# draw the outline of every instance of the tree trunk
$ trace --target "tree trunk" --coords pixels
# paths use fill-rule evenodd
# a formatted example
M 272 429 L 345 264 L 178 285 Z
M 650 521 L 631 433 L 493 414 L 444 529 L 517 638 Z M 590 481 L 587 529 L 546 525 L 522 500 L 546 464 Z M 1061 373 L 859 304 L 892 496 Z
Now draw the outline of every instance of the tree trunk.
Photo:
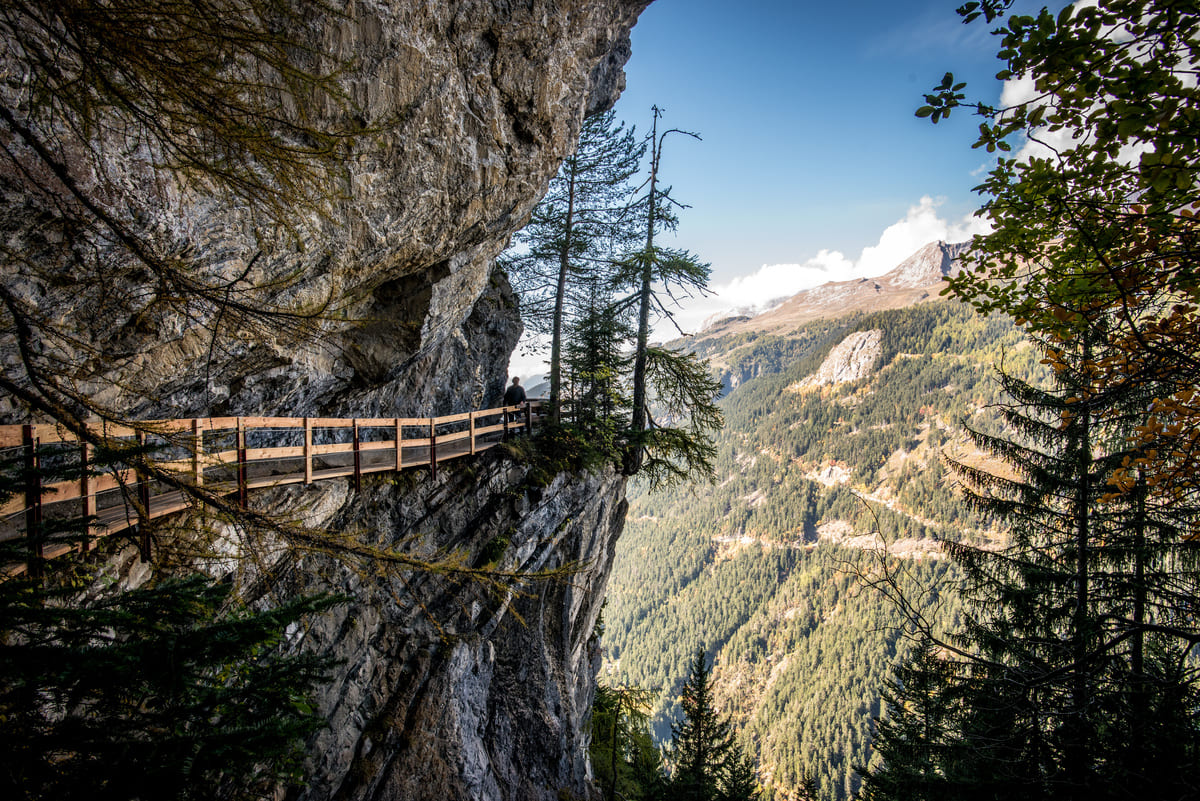
M 558 425 L 560 421 L 561 381 L 561 353 L 564 301 L 570 262 L 573 226 L 576 174 L 575 159 L 569 159 L 568 204 L 564 226 L 564 235 L 560 254 L 552 334 L 550 371 L 549 424 Z
M 658 109 L 655 108 L 651 139 L 651 170 L 649 182 L 649 201 L 646 244 L 643 254 L 639 309 L 639 318 L 634 367 L 632 399 L 632 435 L 634 439 L 633 448 L 626 456 L 625 473 L 632 474 L 641 467 L 643 457 L 640 433 L 646 429 L 646 373 L 650 310 L 652 295 L 656 201 L 656 184 L 661 146 L 657 138 L 657 125 Z

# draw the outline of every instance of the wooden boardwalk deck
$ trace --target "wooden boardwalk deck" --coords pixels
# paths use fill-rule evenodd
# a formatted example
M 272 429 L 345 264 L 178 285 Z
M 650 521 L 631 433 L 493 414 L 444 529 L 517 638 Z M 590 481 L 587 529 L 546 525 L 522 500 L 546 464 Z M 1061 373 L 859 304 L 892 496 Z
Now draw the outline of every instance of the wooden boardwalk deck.
M 88 430 L 111 448 L 136 449 L 150 466 L 217 495 L 235 495 L 243 507 L 251 490 L 352 476 L 357 487 L 363 475 L 426 466 L 435 474 L 440 463 L 488 450 L 511 436 L 527 433 L 541 418 L 543 401 L 533 400 L 521 407 L 502 407 L 432 418 L 223 417 L 146 421 L 128 427 L 96 424 Z M 21 470 L 26 477 L 24 490 L 0 507 L 0 543 L 23 539 L 34 562 L 92 548 L 96 538 L 115 534 L 154 519 L 195 507 L 195 495 L 172 487 L 124 464 L 95 467 L 94 446 L 54 425 L 0 425 L 0 461 Z M 45 535 L 55 520 L 91 518 L 86 536 L 75 535 L 69 543 Z M 41 483 L 47 471 L 79 475 L 77 480 Z M 2 568 L 9 576 L 25 572 L 29 563 L 15 563 Z

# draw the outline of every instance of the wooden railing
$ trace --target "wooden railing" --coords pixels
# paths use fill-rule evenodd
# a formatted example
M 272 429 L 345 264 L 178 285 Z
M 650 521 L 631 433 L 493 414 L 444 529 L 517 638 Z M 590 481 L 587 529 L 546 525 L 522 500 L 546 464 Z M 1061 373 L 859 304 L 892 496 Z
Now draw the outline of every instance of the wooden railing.
M 503 407 L 433 418 L 226 417 L 147 421 L 132 427 L 96 424 L 92 430 L 110 446 L 134 448 L 146 464 L 218 495 L 234 495 L 244 508 L 250 490 L 352 476 L 357 490 L 364 474 L 427 466 L 435 476 L 440 463 L 488 449 L 514 435 L 526 433 L 542 418 L 543 401 L 534 400 L 522 406 Z M 0 542 L 25 539 L 31 563 L 94 547 L 95 539 L 141 525 L 143 558 L 149 558 L 150 540 L 142 523 L 195 506 L 194 495 L 159 482 L 126 464 L 95 466 L 93 446 L 54 424 L 0 426 L 0 458 L 25 474 L 24 488 L 0 508 Z M 46 536 L 55 519 L 89 518 L 88 531 L 75 534 L 67 543 Z M 80 475 L 77 480 L 43 483 L 42 476 L 53 471 Z M 28 563 L 5 566 L 9 575 L 26 571 Z

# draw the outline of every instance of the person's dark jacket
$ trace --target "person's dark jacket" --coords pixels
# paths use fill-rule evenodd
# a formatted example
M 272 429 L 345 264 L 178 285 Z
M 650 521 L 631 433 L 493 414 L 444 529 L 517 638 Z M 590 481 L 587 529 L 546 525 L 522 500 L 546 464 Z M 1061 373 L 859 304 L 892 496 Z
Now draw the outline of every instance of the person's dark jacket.
M 526 394 L 524 388 L 515 384 L 508 387 L 504 395 L 504 406 L 514 406 L 526 402 Z

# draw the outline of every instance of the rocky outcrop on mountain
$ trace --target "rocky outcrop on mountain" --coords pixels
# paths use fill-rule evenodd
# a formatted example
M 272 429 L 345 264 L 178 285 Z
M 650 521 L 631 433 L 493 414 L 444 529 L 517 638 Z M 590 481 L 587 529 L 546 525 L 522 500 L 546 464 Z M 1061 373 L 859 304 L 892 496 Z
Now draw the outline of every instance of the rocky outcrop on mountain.
M 869 375 L 881 353 L 882 331 L 877 329 L 851 333 L 835 346 L 815 373 L 788 388 L 793 391 L 801 391 L 859 380 Z

